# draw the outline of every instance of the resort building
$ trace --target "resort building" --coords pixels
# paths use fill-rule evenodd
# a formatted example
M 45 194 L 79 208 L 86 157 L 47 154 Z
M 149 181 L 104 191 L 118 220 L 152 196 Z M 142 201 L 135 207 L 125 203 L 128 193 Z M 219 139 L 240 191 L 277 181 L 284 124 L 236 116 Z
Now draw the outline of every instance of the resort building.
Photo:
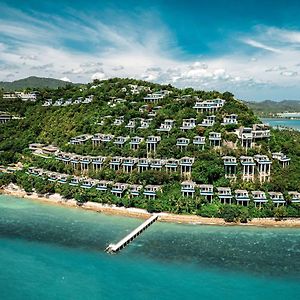
M 278 153 L 272 153 L 272 158 L 278 160 L 282 167 L 285 168 L 288 166 L 289 166 L 290 162 L 290 158 L 287 157 L 287 156 L 280 152 L 276 152 Z
M 238 137 L 241 141 L 241 146 L 247 150 L 247 149 L 252 148 L 253 139 L 252 130 L 251 128 L 245 127 L 240 127 L 236 132 L 238 136 Z
M 3 99 L 10 100 L 18 98 L 18 97 L 15 92 L 4 92 L 3 95 Z
M 219 200 L 222 204 L 231 204 L 232 202 L 232 196 L 231 189 L 228 187 L 218 187 L 217 190 L 218 193 L 217 193 Z
M 176 172 L 178 168 L 179 160 L 177 159 L 170 158 L 165 161 L 165 168 L 166 172 Z
M 116 118 L 113 123 L 114 126 L 121 126 L 124 122 L 124 116 L 119 116 L 121 117 Z
M 147 150 L 147 155 L 150 155 L 151 153 L 155 153 L 157 148 L 157 144 L 159 143 L 161 139 L 160 136 L 148 136 L 147 140 L 146 138 Z
M 90 164 L 91 164 L 92 158 L 89 156 L 81 156 L 80 158 L 80 162 L 81 172 L 85 174 L 88 173 Z
M 214 125 L 215 123 L 215 117 L 216 119 L 215 115 L 209 115 L 211 116 L 207 116 L 207 118 L 203 119 L 203 122 L 202 120 L 201 126 L 206 127 L 210 127 Z
M 210 132 L 209 135 L 210 146 L 215 147 L 220 147 L 221 145 L 221 133 L 215 132 Z
M 90 95 L 86 97 L 85 98 L 82 102 L 83 104 L 87 104 L 91 103 L 94 97 L 94 95 Z
M 165 96 L 169 94 L 169 91 L 165 91 L 167 90 L 163 91 L 155 92 L 151 94 L 147 94 L 147 96 L 143 98 L 145 102 L 158 102 L 164 98 Z
M 255 163 L 253 157 L 249 156 L 241 156 L 240 158 L 240 162 L 242 166 L 242 180 L 247 181 L 254 181 L 255 169 L 256 164 Z
M 155 199 L 157 195 L 158 192 L 161 191 L 161 186 L 159 185 L 147 185 L 144 187 L 143 194 L 145 196 L 147 197 L 145 198 L 151 199 Z
M 96 186 L 96 190 L 104 192 L 108 191 L 108 189 L 112 184 L 112 182 L 110 181 L 105 180 L 101 180 L 97 182 Z
M 150 169 L 153 170 L 161 171 L 165 163 L 165 161 L 161 159 L 151 159 L 150 162 Z
M 118 171 L 120 168 L 122 161 L 122 157 L 117 156 L 113 156 L 115 157 L 112 157 L 109 163 L 111 169 L 116 170 L 114 171 Z
M 175 121 L 170 119 L 166 119 L 160 126 L 161 127 L 157 129 L 157 131 L 162 132 L 168 132 L 168 134 L 171 130 Z
M 148 129 L 152 120 L 153 119 L 141 119 L 140 126 L 139 125 L 138 129 Z
M 268 156 L 264 155 L 255 155 L 254 157 L 254 161 L 255 159 L 257 165 L 257 169 L 260 181 L 263 182 L 267 181 L 270 179 L 271 171 L 271 165 L 272 163 Z
M 121 146 L 119 147 L 123 147 L 125 143 L 129 138 L 130 137 L 127 137 L 119 136 L 115 138 L 113 143 L 116 145 Z
M 132 184 L 134 185 L 130 185 L 129 188 L 129 192 L 131 197 L 138 197 L 140 194 L 143 188 L 143 186 L 141 185 Z
M 266 139 L 270 138 L 270 129 L 269 125 L 265 124 L 254 124 L 252 130 L 253 139 L 254 141 L 262 139 Z
M 213 198 L 214 193 L 213 190 L 213 185 L 207 184 L 201 184 L 200 186 L 199 184 L 200 191 L 200 195 L 204 197 L 207 201 L 211 202 Z
M 279 205 L 283 205 L 285 204 L 285 200 L 282 193 L 280 192 L 268 192 L 268 194 L 272 202 L 278 207 Z
M 150 162 L 148 158 L 139 158 L 138 161 L 137 165 L 138 169 L 139 174 L 140 173 L 145 171 L 148 170 Z
M 154 107 L 149 111 L 148 116 L 151 117 L 155 117 L 156 116 L 158 111 L 163 107 L 161 106 L 156 106 Z
M 107 158 L 102 156 L 98 156 L 96 157 L 92 157 L 91 164 L 92 162 L 92 167 L 94 172 L 99 172 L 103 167 L 104 163 L 106 159 Z
M 7 113 L 0 113 L 0 124 L 3 124 L 13 119 L 13 116 L 11 114 Z
M 181 184 L 181 192 L 183 197 L 191 197 L 193 198 L 195 193 L 195 189 L 196 185 L 195 182 L 188 180 L 190 181 L 183 181 Z
M 176 145 L 181 151 L 186 150 L 186 149 L 190 142 L 190 139 L 182 137 L 180 138 L 178 138 L 177 141 Z
M 87 141 L 93 138 L 93 135 L 85 134 L 81 135 L 75 137 L 70 140 L 70 144 L 77 145 L 86 143 Z
M 122 161 L 123 171 L 127 173 L 133 172 L 132 171 L 137 163 L 138 161 L 138 159 L 137 158 L 127 157 L 125 159 L 124 157 Z
M 79 155 L 72 155 L 71 158 L 71 164 L 74 171 L 79 171 L 81 166 L 80 162 L 81 156 Z
M 124 194 L 128 187 L 128 184 L 122 183 L 114 183 L 111 188 L 111 193 L 118 197 L 122 198 Z
M 54 106 L 62 106 L 63 102 L 64 104 L 64 100 L 65 99 L 61 98 L 57 100 L 56 100 L 53 105 Z
M 140 118 L 137 118 L 129 120 L 128 124 L 124 126 L 126 127 L 124 128 L 128 128 L 131 130 L 129 131 L 134 131 L 135 128 L 137 124 L 137 122 L 139 119 Z
M 139 108 L 139 112 L 144 113 L 144 112 L 148 112 L 150 108 L 150 106 L 146 104 L 144 105 L 143 105 Z
M 48 99 L 41 105 L 44 107 L 48 107 L 52 105 L 53 104 L 53 100 L 52 99 Z
M 300 203 L 300 193 L 295 191 L 291 191 L 289 192 L 288 193 L 289 197 L 290 196 L 292 204 L 293 203 Z
M 96 185 L 98 181 L 90 178 L 84 178 L 81 182 L 81 183 L 80 187 L 88 189 L 92 188 L 92 187 L 96 186 Z
M 185 131 L 193 129 L 196 127 L 196 119 L 192 118 L 188 119 L 183 119 L 182 126 L 179 128 L 183 131 Z
M 250 202 L 250 198 L 247 190 L 241 190 L 237 189 L 236 191 L 235 189 L 235 195 L 236 203 L 240 205 L 247 206 L 248 206 L 249 202 Z
M 223 157 L 222 158 L 224 163 L 225 177 L 228 178 L 234 178 L 236 177 L 237 167 L 237 162 L 236 157 L 230 156 L 225 156 Z
M 190 179 L 192 170 L 192 167 L 194 163 L 195 158 L 189 157 L 182 157 L 179 161 L 180 169 L 181 172 L 181 176 L 185 178 Z
M 195 103 L 194 108 L 198 111 L 196 112 L 207 113 L 213 113 L 217 111 L 219 109 L 225 104 L 225 100 L 217 98 L 217 99 L 210 100 L 198 101 Z
M 82 183 L 83 178 L 78 176 L 72 176 L 70 180 L 69 185 L 73 186 L 77 186 Z
M 59 174 L 57 180 L 57 182 L 63 184 L 67 183 L 68 179 L 69 176 L 66 174 Z
M 142 137 L 136 136 L 134 137 L 132 137 L 129 143 L 132 150 L 138 150 L 138 149 L 140 145 L 144 140 Z
M 253 191 L 251 192 L 253 200 L 255 204 L 255 208 L 257 206 L 261 207 L 263 203 L 264 204 L 268 202 L 265 192 L 261 191 Z
M 97 133 L 92 137 L 91 141 L 92 140 L 93 147 L 99 146 L 102 144 L 100 143 L 105 143 L 110 142 L 114 139 L 114 135 L 109 134 L 105 134 Z
M 228 115 L 223 118 L 223 122 L 221 124 L 226 126 L 227 125 L 236 125 L 238 123 L 237 120 L 238 116 L 235 114 L 232 114 Z
M 206 138 L 203 136 L 194 136 L 193 140 L 193 144 L 197 146 L 203 150 L 205 146 L 205 144 Z

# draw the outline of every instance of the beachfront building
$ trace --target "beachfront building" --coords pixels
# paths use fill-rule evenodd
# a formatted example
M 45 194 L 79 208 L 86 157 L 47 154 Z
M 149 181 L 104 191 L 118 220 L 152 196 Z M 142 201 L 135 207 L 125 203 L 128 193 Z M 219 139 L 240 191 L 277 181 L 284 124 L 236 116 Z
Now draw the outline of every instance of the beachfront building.
M 175 121 L 170 119 L 166 119 L 162 124 L 161 122 L 160 128 L 156 129 L 157 131 L 161 132 L 165 132 L 169 133 L 171 130 L 173 126 Z
M 150 162 L 151 161 L 147 158 L 139 158 L 138 161 L 137 165 L 138 169 L 139 174 L 140 173 L 145 171 L 148 170 Z
M 194 108 L 195 110 L 196 108 L 197 112 L 206 113 L 213 113 L 220 109 L 225 104 L 225 100 L 217 98 L 217 99 L 210 100 L 198 101 L 195 103 Z
M 216 119 L 215 115 L 210 115 L 203 119 L 202 123 L 201 121 L 201 126 L 206 127 L 210 127 L 214 125 L 215 123 L 215 119 Z
M 250 199 L 249 194 L 247 190 L 246 190 L 239 189 L 235 190 L 235 195 L 236 203 L 240 205 L 247 206 L 249 205 Z
M 125 158 L 123 158 L 122 163 L 123 171 L 127 173 L 128 173 L 132 172 L 134 168 L 138 161 L 138 159 L 137 158 L 127 157 Z
M 73 155 L 69 153 L 61 152 L 60 152 L 56 154 L 55 159 L 61 161 L 66 165 L 70 165 L 71 164 L 71 160 Z
M 178 138 L 176 144 L 176 145 L 181 151 L 186 150 L 186 149 L 188 146 L 190 142 L 190 139 L 182 137 L 180 138 Z
M 210 146 L 215 147 L 220 147 L 221 145 L 221 133 L 217 132 L 210 132 L 209 134 L 209 138 Z
M 130 144 L 130 148 L 133 150 L 138 150 L 138 149 L 140 145 L 144 140 L 142 137 L 136 136 L 134 137 L 132 137 L 129 143 Z
M 160 136 L 148 136 L 146 140 L 147 148 L 147 153 L 148 157 L 151 153 L 155 153 L 157 148 L 157 144 L 160 142 L 161 138 Z
M 282 193 L 280 192 L 268 192 L 268 196 L 269 195 L 271 201 L 278 207 L 279 205 L 283 205 L 285 204 L 285 200 Z
M 192 118 L 188 119 L 183 119 L 182 124 L 183 125 L 179 128 L 183 131 L 185 131 L 193 129 L 196 127 L 196 119 Z
M 217 187 L 217 193 L 219 200 L 222 204 L 232 204 L 232 200 L 233 196 L 232 197 L 231 189 L 228 187 Z
M 129 138 L 130 137 L 118 136 L 117 138 L 116 136 L 113 142 L 114 144 L 120 146 L 118 147 L 123 147 L 125 143 Z
M 96 185 L 98 181 L 90 178 L 86 178 L 82 179 L 80 187 L 87 189 L 89 189 L 95 186 L 96 186 Z
M 153 107 L 148 113 L 148 116 L 151 117 L 155 117 L 156 116 L 158 111 L 163 107 L 161 106 L 157 106 Z
M 120 198 L 125 194 L 125 192 L 128 188 L 128 184 L 122 183 L 114 183 L 111 188 L 111 193 Z
M 165 161 L 165 168 L 166 172 L 176 172 L 178 168 L 179 160 L 177 159 L 170 158 Z
M 142 185 L 132 184 L 134 185 L 130 185 L 128 189 L 129 191 L 130 196 L 133 197 L 138 197 L 140 194 L 143 188 L 143 186 Z
M 293 203 L 300 203 L 300 193 L 296 191 L 289 191 L 288 194 L 290 196 L 292 204 Z
M 56 172 L 47 172 L 46 174 L 48 178 L 48 180 L 52 182 L 56 182 L 59 178 L 60 174 Z
M 193 199 L 195 192 L 196 183 L 190 180 L 186 181 L 183 181 L 181 184 L 181 192 L 183 197 L 192 197 Z
M 72 176 L 70 180 L 69 185 L 74 186 L 79 186 L 81 183 L 83 179 L 82 177 L 76 176 Z
M 141 125 L 137 128 L 140 129 L 148 129 L 152 120 L 153 119 L 141 119 L 140 124 Z
M 72 138 L 71 139 L 69 143 L 73 145 L 78 145 L 86 143 L 87 141 L 93 138 L 93 135 L 87 134 L 82 134 L 84 135 L 80 135 Z
M 254 158 L 255 162 L 256 160 L 258 175 L 261 183 L 269 180 L 270 179 L 271 171 L 271 165 L 272 163 L 268 156 L 264 155 L 255 155 Z
M 194 136 L 193 140 L 193 144 L 198 147 L 202 149 L 203 150 L 205 146 L 205 144 L 206 138 L 203 136 Z
M 102 156 L 95 156 L 97 157 L 92 157 L 91 160 L 92 168 L 94 172 L 100 172 L 98 171 L 102 170 L 104 163 L 106 159 L 106 157 Z
M 190 157 L 182 157 L 179 161 L 180 169 L 182 178 L 190 179 L 191 177 L 192 167 L 194 163 L 195 159 L 196 158 Z
M 213 198 L 214 193 L 213 188 L 214 190 L 213 185 L 209 184 L 201 184 L 199 185 L 200 191 L 200 195 L 206 199 L 207 201 L 211 202 Z
M 43 169 L 34 167 L 29 167 L 26 173 L 30 175 L 37 176 L 43 176 L 44 173 Z
M 57 182 L 63 184 L 67 183 L 68 179 L 69 176 L 66 174 L 59 174 L 57 180 Z
M 96 185 L 96 190 L 103 192 L 104 192 L 108 191 L 109 187 L 113 184 L 112 183 L 111 181 L 103 180 L 99 180 Z
M 114 126 L 121 126 L 124 122 L 124 116 L 119 116 L 121 117 L 116 118 L 113 123 Z
M 118 171 L 120 168 L 122 161 L 122 157 L 116 156 L 112 157 L 111 158 L 109 164 L 110 168 L 116 171 Z
M 81 156 L 79 155 L 72 155 L 71 158 L 71 164 L 74 171 L 80 171 L 80 166 L 81 166 L 80 162 Z
M 275 152 L 277 153 L 272 153 L 272 158 L 278 160 L 282 167 L 285 168 L 288 166 L 289 166 L 290 162 L 290 158 L 289 158 L 281 152 Z
M 270 138 L 270 129 L 269 125 L 265 124 L 254 124 L 252 128 L 252 130 L 253 140 L 255 141 L 263 139 L 267 139 Z
M 228 125 L 236 125 L 238 122 L 237 123 L 238 115 L 234 114 L 229 114 L 231 115 L 227 115 L 223 118 L 223 122 L 221 124 L 225 126 Z
M 245 181 L 254 181 L 255 169 L 256 164 L 255 163 L 253 157 L 249 156 L 241 156 L 240 158 L 240 162 L 242 166 L 242 180 Z
M 257 206 L 261 207 L 263 203 L 264 204 L 268 202 L 265 192 L 261 191 L 253 191 L 251 192 L 252 196 L 255 206 L 255 207 Z
M 147 185 L 144 187 L 143 194 L 144 196 L 149 199 L 155 199 L 156 197 L 158 192 L 161 191 L 161 186 L 159 185 Z
M 225 175 L 226 178 L 234 178 L 236 177 L 237 167 L 237 162 L 236 157 L 232 156 L 225 156 L 223 157 L 222 157 L 224 165 Z

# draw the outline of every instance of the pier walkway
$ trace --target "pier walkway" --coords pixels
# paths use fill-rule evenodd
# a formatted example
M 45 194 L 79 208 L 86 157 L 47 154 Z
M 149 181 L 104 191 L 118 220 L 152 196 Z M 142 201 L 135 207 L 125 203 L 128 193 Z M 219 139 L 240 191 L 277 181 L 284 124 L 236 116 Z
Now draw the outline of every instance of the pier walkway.
M 143 232 L 145 230 L 155 222 L 158 218 L 158 214 L 155 214 L 153 215 L 143 223 L 122 239 L 117 243 L 115 244 L 109 244 L 107 248 L 104 250 L 108 253 L 116 253 L 127 245 Z

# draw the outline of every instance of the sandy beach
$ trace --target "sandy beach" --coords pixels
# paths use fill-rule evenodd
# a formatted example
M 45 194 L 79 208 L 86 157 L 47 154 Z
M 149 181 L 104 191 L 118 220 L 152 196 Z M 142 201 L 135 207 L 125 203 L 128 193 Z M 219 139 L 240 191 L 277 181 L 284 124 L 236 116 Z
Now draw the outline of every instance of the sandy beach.
M 94 202 L 87 202 L 80 206 L 79 207 L 74 199 L 66 200 L 59 194 L 54 194 L 47 196 L 34 193 L 28 194 L 21 188 L 14 184 L 9 184 L 9 185 L 0 189 L 0 193 L 4 194 L 52 204 L 66 206 L 81 209 L 92 210 L 100 213 L 145 219 L 149 218 L 152 215 L 145 210 L 136 208 L 129 208 L 112 206 Z M 188 224 L 231 226 L 238 226 L 236 225 L 245 226 L 270 227 L 293 227 L 300 228 L 300 218 L 287 218 L 283 220 L 277 221 L 273 218 L 255 218 L 245 224 L 243 223 L 229 223 L 220 218 L 210 218 L 193 215 L 180 215 L 163 212 L 159 214 L 159 221 L 175 223 Z

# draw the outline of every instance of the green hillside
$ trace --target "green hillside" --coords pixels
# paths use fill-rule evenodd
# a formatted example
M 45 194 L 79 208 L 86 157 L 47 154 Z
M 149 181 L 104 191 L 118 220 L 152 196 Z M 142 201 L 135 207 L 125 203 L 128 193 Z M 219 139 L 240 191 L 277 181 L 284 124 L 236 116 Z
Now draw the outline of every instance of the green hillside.
M 68 85 L 73 84 L 72 83 L 52 78 L 45 78 L 33 76 L 30 76 L 30 77 L 18 80 L 16 80 L 12 82 L 5 82 L 1 81 L 0 84 L 0 89 L 4 89 L 4 91 L 11 91 L 22 90 L 27 88 L 32 89 L 46 88 L 55 89 L 59 87 L 64 87 Z
M 163 188 L 154 202 L 142 196 L 133 198 L 127 193 L 121 198 L 92 189 L 83 189 L 66 185 L 49 183 L 21 172 L 12 177 L 2 176 L 2 185 L 8 180 L 17 182 L 29 191 L 33 189 L 43 192 L 59 192 L 67 198 L 74 197 L 80 202 L 90 200 L 106 203 L 144 208 L 150 211 L 169 211 L 177 213 L 190 213 L 208 216 L 223 216 L 228 209 L 231 214 L 246 215 L 246 219 L 254 216 L 299 215 L 300 207 L 295 203 L 279 209 L 270 201 L 261 209 L 256 209 L 252 200 L 248 206 L 220 204 L 215 194 L 211 203 L 197 193 L 194 198 L 181 196 L 181 183 L 187 180 L 196 183 L 197 187 L 202 184 L 211 184 L 216 187 L 230 187 L 232 191 L 239 189 L 281 192 L 289 199 L 287 192 L 300 190 L 300 132 L 271 130 L 270 138 L 257 140 L 251 148 L 245 148 L 236 132 L 241 127 L 254 128 L 260 121 L 248 106 L 228 92 L 222 93 L 215 91 L 199 91 L 191 89 L 178 89 L 168 85 L 162 85 L 131 79 L 114 78 L 106 81 L 98 81 L 82 86 L 68 86 L 55 89 L 39 89 L 40 97 L 36 103 L 25 103 L 20 100 L 12 100 L 8 106 L 6 101 L 0 100 L 0 111 L 10 112 L 21 119 L 12 120 L 1 125 L 0 140 L 0 164 L 5 165 L 22 161 L 25 167 L 37 167 L 73 176 L 85 176 L 97 180 L 105 180 L 127 184 L 149 185 L 159 185 Z M 187 175 L 178 169 L 169 173 L 164 167 L 159 169 L 149 168 L 144 171 L 139 171 L 136 165 L 130 173 L 121 168 L 115 171 L 111 166 L 110 162 L 114 156 L 137 159 L 142 158 L 156 159 L 166 161 L 171 158 L 179 160 L 184 157 L 190 157 L 194 159 L 191 172 Z M 101 170 L 96 171 L 90 167 L 85 171 L 75 168 L 69 163 L 65 163 L 57 157 L 47 154 L 40 156 L 32 154 L 28 147 L 32 143 L 52 144 L 60 148 L 61 153 L 91 157 L 105 157 L 105 163 Z M 242 169 L 239 159 L 243 156 L 265 155 L 273 162 L 269 179 L 261 182 L 257 173 L 249 182 L 242 178 Z M 113 141 L 95 146 L 91 140 L 79 145 L 68 143 L 75 137 L 83 134 L 94 135 L 98 133 L 126 138 L 124 145 L 119 146 Z M 214 99 L 223 104 L 213 113 L 203 112 L 195 110 L 195 104 Z M 237 170 L 234 179 L 227 176 L 223 161 L 224 156 L 234 156 L 237 160 Z M 290 165 L 284 169 L 277 160 L 272 158 L 272 153 L 282 151 L 290 160 Z M 155 152 L 148 152 L 146 141 L 149 136 L 160 136 Z M 153 93 L 163 90 L 165 95 L 154 103 L 143 98 L 149 93 Z M 221 133 L 221 146 L 215 147 L 211 144 L 210 137 L 212 132 Z M 169 132 L 158 131 L 162 123 L 170 119 L 174 123 Z M 135 135 L 143 139 L 137 150 L 133 150 L 129 142 Z M 186 119 L 193 119 L 197 125 L 188 130 L 182 130 L 182 125 Z M 237 124 L 223 125 L 224 118 L 233 114 L 237 116 Z M 202 148 L 192 142 L 197 135 L 206 139 Z M 148 129 L 139 129 L 142 123 L 141 119 L 150 119 Z M 182 148 L 178 146 L 178 141 L 182 137 L 189 141 L 188 145 Z M 212 126 L 206 126 L 206 121 L 214 113 Z M 83 103 L 90 95 L 94 95 L 91 103 Z M 52 98 L 52 104 L 46 105 L 46 100 Z M 127 125 L 136 120 L 132 129 Z M 115 122 L 122 117 L 119 125 Z

